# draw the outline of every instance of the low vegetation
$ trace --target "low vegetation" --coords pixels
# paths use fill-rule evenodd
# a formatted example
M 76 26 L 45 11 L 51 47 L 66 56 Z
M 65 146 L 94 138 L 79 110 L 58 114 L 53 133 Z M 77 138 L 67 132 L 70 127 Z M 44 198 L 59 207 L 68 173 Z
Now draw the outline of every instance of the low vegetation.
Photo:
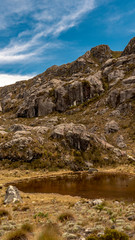
M 28 240 L 26 233 L 24 230 L 17 230 L 15 231 L 14 231 L 8 234 L 6 238 L 4 239 L 7 240 Z
M 37 240 L 62 240 L 62 237 L 61 237 L 59 232 L 57 226 L 53 224 L 49 224 L 49 225 L 45 227 L 45 231 L 44 229 L 41 234 L 39 236 Z
M 0 209 L 0 217 L 10 216 L 10 215 L 8 211 L 4 209 Z
M 130 238 L 124 233 L 120 232 L 116 230 L 113 230 L 107 229 L 104 234 L 105 235 L 100 236 L 100 237 L 93 235 L 92 235 L 88 237 L 87 236 L 87 240 L 127 240 Z
M 30 223 L 26 223 L 22 225 L 21 229 L 26 232 L 31 232 L 29 233 L 33 232 L 33 225 L 30 224 Z
M 69 221 L 74 219 L 73 215 L 69 212 L 63 212 L 65 213 L 61 213 L 58 217 L 59 221 L 64 222 L 65 221 Z

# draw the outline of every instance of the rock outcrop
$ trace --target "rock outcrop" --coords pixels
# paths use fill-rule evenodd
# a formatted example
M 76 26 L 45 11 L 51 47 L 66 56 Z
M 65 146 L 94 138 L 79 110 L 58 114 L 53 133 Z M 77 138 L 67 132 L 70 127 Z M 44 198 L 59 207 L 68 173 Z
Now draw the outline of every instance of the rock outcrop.
M 132 38 L 122 53 L 121 56 L 127 56 L 125 55 L 135 54 L 135 37 L 133 38 Z
M 35 162 L 35 166 L 40 161 L 45 168 L 46 166 L 53 167 L 68 167 L 72 165 L 74 169 L 80 170 L 84 168 L 81 164 L 87 165 L 99 162 L 101 158 L 102 163 L 119 162 L 131 162 L 131 158 L 135 159 L 135 145 L 134 141 L 135 137 L 134 121 L 135 105 L 135 38 L 133 38 L 126 47 L 123 52 L 114 52 L 106 45 L 100 45 L 92 49 L 71 63 L 64 64 L 60 66 L 55 65 L 49 68 L 43 73 L 27 81 L 23 81 L 0 89 L 0 160 L 5 162 L 9 160 L 13 162 L 19 161 L 29 163 Z
M 78 149 L 76 150 L 81 150 L 85 151 L 90 143 L 90 136 L 87 131 L 85 126 L 83 125 L 76 125 L 72 123 L 68 124 L 61 124 L 57 126 L 56 127 L 52 133 L 52 135 L 51 136 L 56 139 L 61 139 L 65 138 L 68 144 L 73 148 Z
M 105 127 L 105 131 L 108 135 L 108 133 L 113 133 L 118 131 L 119 130 L 119 126 L 118 125 L 113 119 L 112 121 L 108 122 Z
M 7 188 L 4 202 L 6 204 L 11 203 L 22 202 L 22 200 L 18 189 L 14 186 L 11 185 Z

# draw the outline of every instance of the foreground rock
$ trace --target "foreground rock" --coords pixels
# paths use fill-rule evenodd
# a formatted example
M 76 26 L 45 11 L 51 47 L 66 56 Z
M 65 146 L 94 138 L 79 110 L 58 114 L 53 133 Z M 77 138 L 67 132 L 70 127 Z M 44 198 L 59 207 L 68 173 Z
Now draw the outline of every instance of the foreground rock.
M 22 202 L 22 200 L 18 189 L 14 186 L 11 185 L 7 188 L 6 193 L 6 194 L 4 202 L 6 204 L 11 203 Z

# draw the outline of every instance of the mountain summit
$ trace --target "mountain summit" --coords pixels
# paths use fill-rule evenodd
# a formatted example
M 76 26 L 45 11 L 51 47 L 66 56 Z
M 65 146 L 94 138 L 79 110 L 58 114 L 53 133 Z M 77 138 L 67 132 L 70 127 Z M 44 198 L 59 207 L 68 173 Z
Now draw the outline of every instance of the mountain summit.
M 1 137 L 0 150 L 0 159 L 5 161 L 18 162 L 22 164 L 26 164 L 30 163 L 47 168 L 57 167 L 68 168 L 75 170 L 84 169 L 91 165 L 98 165 L 117 163 L 129 163 L 135 161 L 135 123 L 134 125 L 135 116 L 135 38 L 133 38 L 126 47 L 123 52 L 113 51 L 106 45 L 100 45 L 93 48 L 75 61 L 59 66 L 55 65 L 49 68 L 43 73 L 27 81 L 23 81 L 0 89 L 1 115 L 1 128 L 0 133 Z

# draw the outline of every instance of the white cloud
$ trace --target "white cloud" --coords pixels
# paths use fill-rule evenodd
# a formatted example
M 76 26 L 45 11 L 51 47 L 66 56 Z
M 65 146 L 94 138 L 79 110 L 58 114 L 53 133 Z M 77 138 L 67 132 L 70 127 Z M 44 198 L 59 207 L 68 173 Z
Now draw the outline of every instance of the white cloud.
M 3 64 L 21 62 L 34 59 L 36 55 L 37 57 L 47 49 L 52 48 L 52 47 L 56 41 L 58 35 L 72 27 L 76 26 L 87 13 L 91 11 L 96 7 L 95 2 L 96 0 L 59 0 L 18 0 L 5 0 L 2 4 L 0 11 L 0 20 L 3 30 L 7 31 L 7 28 L 9 28 L 13 25 L 18 25 L 22 21 L 23 23 L 27 22 L 28 27 L 27 27 L 26 31 L 19 31 L 18 36 L 12 38 L 8 45 L 1 49 L 0 50 L 0 63 Z M 52 39 L 48 41 L 48 37 Z
M 5 74 L 1 74 L 0 72 L 0 87 L 1 87 L 15 83 L 19 81 L 26 80 L 27 80 L 33 77 L 33 75 L 19 75 Z

